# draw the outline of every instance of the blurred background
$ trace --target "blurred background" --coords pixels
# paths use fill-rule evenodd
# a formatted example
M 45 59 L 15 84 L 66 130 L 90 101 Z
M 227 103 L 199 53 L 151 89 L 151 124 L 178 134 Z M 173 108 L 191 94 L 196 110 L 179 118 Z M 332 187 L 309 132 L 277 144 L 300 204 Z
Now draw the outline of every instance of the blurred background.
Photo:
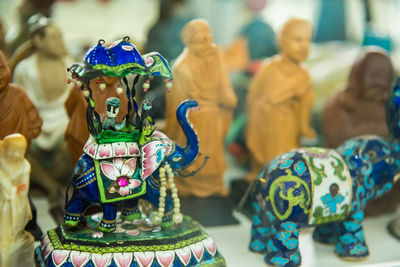
M 381 46 L 391 58 L 397 74 L 400 56 L 400 36 L 398 32 L 400 25 L 400 0 L 350 0 L 201 0 L 35 0 L 0 0 L 0 47 L 11 58 L 15 50 L 29 38 L 28 17 L 39 12 L 52 18 L 55 24 L 60 28 L 69 54 L 75 62 L 81 60 L 88 48 L 96 44 L 100 38 L 110 43 L 127 35 L 142 53 L 158 51 L 172 64 L 184 47 L 179 34 L 185 23 L 194 18 L 204 18 L 210 23 L 215 43 L 224 47 L 231 80 L 239 100 L 231 130 L 227 138 L 227 145 L 234 143 L 243 144 L 243 129 L 247 119 L 244 113 L 244 105 L 249 84 L 261 61 L 278 53 L 275 36 L 287 19 L 294 16 L 309 20 L 314 26 L 313 42 L 310 55 L 304 65 L 310 73 L 316 98 L 313 110 L 313 126 L 319 135 L 318 140 L 310 145 L 323 145 L 320 122 L 321 111 L 328 97 L 345 85 L 352 65 L 366 46 L 371 45 Z M 159 84 L 155 83 L 149 93 L 149 97 L 153 102 L 154 118 L 162 120 L 164 115 L 164 98 L 165 90 L 157 89 Z M 240 161 L 242 150 L 231 146 L 230 152 Z M 247 46 L 243 46 L 238 41 L 242 36 L 247 40 Z
M 369 1 L 365 0 L 287 0 L 283 1 L 275 0 L 148 0 L 20 0 L 12 1 L 0 0 L 0 23 L 3 27 L 0 31 L 0 42 L 8 44 L 9 56 L 22 43 L 24 30 L 28 17 L 38 11 L 50 16 L 61 30 L 69 53 L 77 60 L 81 59 L 87 49 L 101 39 L 111 42 L 128 35 L 142 53 L 157 50 L 171 62 L 182 51 L 183 45 L 179 33 L 184 24 L 191 19 L 198 17 L 206 19 L 210 23 L 216 43 L 227 49 L 234 43 L 238 36 L 243 35 L 249 38 L 249 52 L 251 60 L 267 57 L 277 52 L 275 48 L 269 51 L 258 51 L 268 44 L 285 21 L 292 16 L 304 18 L 310 21 L 314 27 L 314 42 L 306 66 L 312 78 L 317 97 L 315 111 L 320 110 L 328 93 L 341 87 L 347 78 L 349 69 L 360 52 L 362 45 L 378 45 L 389 51 L 396 69 L 398 69 L 400 37 L 397 33 L 400 26 L 400 19 L 398 15 L 400 8 L 400 1 L 394 0 Z M 267 25 L 273 31 L 267 34 L 264 26 L 256 25 L 256 20 Z M 240 87 L 235 83 L 235 88 Z
M 238 165 L 246 168 L 247 159 L 243 137 L 243 130 L 246 122 L 245 101 L 249 84 L 261 61 L 279 52 L 277 47 L 275 35 L 289 17 L 299 17 L 309 20 L 315 29 L 311 51 L 305 65 L 311 77 L 316 97 L 313 109 L 312 123 L 318 134 L 318 139 L 310 144 L 305 140 L 302 145 L 322 145 L 324 137 L 321 133 L 321 113 L 326 101 L 332 94 L 345 86 L 352 65 L 366 46 L 373 45 L 382 47 L 391 58 L 397 74 L 400 56 L 400 36 L 398 32 L 400 25 L 400 0 L 350 0 L 201 0 L 18 0 L 12 1 L 0 0 L 0 48 L 11 58 L 18 47 L 29 39 L 28 17 L 36 13 L 41 13 L 53 19 L 54 24 L 60 28 L 69 54 L 72 58 L 72 62 L 81 60 L 88 48 L 96 44 L 100 38 L 110 43 L 127 35 L 142 54 L 157 50 L 172 64 L 184 47 L 179 34 L 184 25 L 193 18 L 205 18 L 210 24 L 214 38 L 214 42 L 224 48 L 232 83 L 239 100 L 235 113 L 235 117 L 226 141 L 229 154 L 234 155 L 233 173 L 237 176 L 244 176 L 242 171 L 234 168 Z M 148 96 L 153 103 L 152 117 L 161 121 L 164 116 L 164 97 L 165 91 L 160 83 L 154 82 Z M 247 45 L 243 45 L 239 40 L 244 37 L 247 41 Z

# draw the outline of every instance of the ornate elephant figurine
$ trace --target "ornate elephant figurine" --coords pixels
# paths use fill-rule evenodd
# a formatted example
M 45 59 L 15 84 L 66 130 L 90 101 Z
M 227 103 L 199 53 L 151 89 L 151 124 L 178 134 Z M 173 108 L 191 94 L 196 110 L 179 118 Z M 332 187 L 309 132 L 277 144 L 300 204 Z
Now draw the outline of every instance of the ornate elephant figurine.
M 116 142 L 105 142 L 97 143 L 91 135 L 84 148 L 84 152 L 77 163 L 74 170 L 72 180 L 73 193 L 70 199 L 66 200 L 64 220 L 65 225 L 71 227 L 78 227 L 82 216 L 87 207 L 91 205 L 98 205 L 102 208 L 103 216 L 98 228 L 102 231 L 109 232 L 115 230 L 118 206 L 122 206 L 121 218 L 131 221 L 142 217 L 138 205 L 139 199 L 143 199 L 151 203 L 157 208 L 161 209 L 162 219 L 161 226 L 167 227 L 171 225 L 174 207 L 179 209 L 179 202 L 174 201 L 177 197 L 167 195 L 165 189 L 160 188 L 160 177 L 165 175 L 165 171 L 169 173 L 176 172 L 192 163 L 196 158 L 199 151 L 199 143 L 195 132 L 187 118 L 189 111 L 199 108 L 197 102 L 193 100 L 186 100 L 177 108 L 177 118 L 187 138 L 186 147 L 181 147 L 171 140 L 161 132 L 155 131 L 146 139 L 141 138 L 145 143 L 129 141 L 130 136 L 125 136 L 126 141 L 121 141 L 124 136 L 120 135 Z M 114 135 L 110 134 L 109 139 L 113 139 Z M 164 166 L 168 166 L 165 170 Z
M 376 136 L 363 136 L 354 138 L 347 141 L 335 150 L 322 148 L 301 148 L 279 155 L 267 164 L 260 173 L 257 180 L 253 184 L 253 207 L 255 211 L 252 222 L 251 237 L 249 248 L 253 252 L 266 253 L 264 260 L 267 264 L 277 266 L 298 266 L 302 263 L 298 244 L 299 228 L 307 226 L 316 226 L 312 237 L 319 242 L 335 245 L 335 253 L 341 258 L 354 260 L 361 259 L 369 255 L 368 247 L 365 241 L 363 226 L 364 211 L 367 201 L 378 198 L 393 188 L 394 182 L 399 178 L 400 166 L 400 119 L 400 85 L 399 80 L 389 96 L 387 119 L 392 138 L 388 141 Z

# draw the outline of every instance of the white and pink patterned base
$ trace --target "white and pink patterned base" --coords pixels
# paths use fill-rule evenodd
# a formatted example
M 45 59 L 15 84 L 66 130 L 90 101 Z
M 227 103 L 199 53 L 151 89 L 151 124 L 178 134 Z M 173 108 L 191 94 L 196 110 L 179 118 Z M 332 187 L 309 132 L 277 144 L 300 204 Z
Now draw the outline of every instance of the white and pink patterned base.
M 46 266 L 54 266 L 59 267 L 71 262 L 74 267 L 84 267 L 91 261 L 95 267 L 105 267 L 109 266 L 113 263 L 119 267 L 128 267 L 132 266 L 147 267 L 157 265 L 163 267 L 170 267 L 174 265 L 174 262 L 178 260 L 182 266 L 201 266 L 201 263 L 208 259 L 212 258 L 218 254 L 215 242 L 211 237 L 209 237 L 201 241 L 179 249 L 162 251 L 133 252 L 117 253 L 106 253 L 102 254 L 74 251 L 55 249 L 50 241 L 49 237 L 47 234 L 41 239 L 40 251 Z

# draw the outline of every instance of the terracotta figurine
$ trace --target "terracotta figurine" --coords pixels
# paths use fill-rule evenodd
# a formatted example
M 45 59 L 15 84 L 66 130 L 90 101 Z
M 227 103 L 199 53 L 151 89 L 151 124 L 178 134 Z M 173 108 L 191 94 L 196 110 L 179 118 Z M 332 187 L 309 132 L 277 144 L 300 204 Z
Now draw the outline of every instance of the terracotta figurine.
M 322 117 L 323 131 L 325 139 L 325 146 L 333 148 L 337 147 L 347 140 L 358 135 L 369 134 L 374 134 L 386 138 L 388 137 L 388 131 L 385 118 L 385 107 L 389 91 L 393 83 L 395 76 L 394 69 L 389 57 L 383 51 L 377 48 L 363 52 L 352 67 L 347 84 L 343 89 L 337 92 L 329 98 L 324 108 Z
M 264 164 L 280 154 L 300 146 L 300 137 L 315 138 L 315 132 L 310 126 L 310 114 L 314 99 L 314 94 L 309 75 L 301 64 L 308 56 L 312 34 L 312 28 L 308 21 L 302 19 L 292 18 L 285 23 L 277 39 L 281 50 L 280 54 L 267 60 L 256 75 L 250 86 L 247 101 L 248 122 L 246 132 L 246 143 L 252 157 L 252 169 L 246 180 L 250 182 L 255 178 Z
M 359 135 L 372 134 L 387 138 L 389 137 L 389 131 L 387 127 L 385 116 L 386 112 L 386 104 L 389 92 L 395 78 L 395 74 L 393 66 L 390 59 L 383 50 L 377 48 L 370 48 L 361 54 L 353 66 L 349 76 L 347 85 L 341 90 L 337 92 L 330 97 L 325 105 L 322 116 L 323 133 L 325 138 L 325 146 L 333 148 L 337 147 L 347 140 Z M 366 215 L 376 215 L 389 212 L 394 212 L 400 202 L 400 197 L 396 190 L 394 190 L 377 200 L 371 201 L 366 208 Z M 400 184 L 396 184 L 395 187 L 400 190 Z
M 23 159 L 28 145 L 25 138 L 20 134 L 13 134 L 6 137 L 0 144 L 0 173 L 1 177 L 0 182 L 0 210 L 1 214 L 0 219 L 0 266 L 34 266 L 34 239 L 32 235 L 25 230 L 25 226 L 32 217 L 31 211 L 28 198 L 29 180 L 30 166 L 27 160 Z
M 2 127 L 0 127 L 0 138 L 3 138 L 13 133 L 20 133 L 26 137 L 29 146 L 31 140 L 40 134 L 42 121 L 37 110 L 29 98 L 23 90 L 16 86 L 9 83 L 11 78 L 10 71 L 5 57 L 2 51 L 0 51 L 0 123 Z
M 224 156 L 223 143 L 232 119 L 233 110 L 238 102 L 230 82 L 220 47 L 213 43 L 213 38 L 208 23 L 201 19 L 195 19 L 188 23 L 181 32 L 181 36 L 186 47 L 173 66 L 174 78 L 173 90 L 166 95 L 166 124 L 165 133 L 179 144 L 184 145 L 185 140 L 184 133 L 179 129 L 175 114 L 176 109 L 180 102 L 188 98 L 198 101 L 200 110 L 193 114 L 191 119 L 201 141 L 200 152 L 203 156 L 211 156 L 209 160 L 202 170 L 190 178 L 177 178 L 176 182 L 180 195 L 192 195 L 200 197 L 206 197 L 212 195 L 219 195 L 226 196 L 228 191 L 223 182 L 223 174 L 226 169 L 226 164 Z M 187 171 L 198 169 L 202 162 L 198 160 Z

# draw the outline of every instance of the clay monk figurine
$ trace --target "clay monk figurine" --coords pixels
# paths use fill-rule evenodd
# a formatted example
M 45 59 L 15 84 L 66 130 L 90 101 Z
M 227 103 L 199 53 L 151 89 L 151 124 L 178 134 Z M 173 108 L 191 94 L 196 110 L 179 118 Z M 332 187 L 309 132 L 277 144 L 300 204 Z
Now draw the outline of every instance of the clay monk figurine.
M 20 134 L 14 134 L 8 136 L 0 142 L 0 215 L 0 266 L 34 266 L 34 239 L 32 235 L 24 230 L 26 225 L 32 217 L 28 197 L 30 166 L 28 162 L 24 157 L 27 146 L 27 140 Z
M 223 174 L 226 169 L 224 154 L 223 143 L 231 122 L 234 109 L 237 103 L 237 99 L 230 82 L 224 61 L 221 48 L 214 44 L 212 34 L 208 23 L 201 19 L 195 19 L 186 24 L 181 33 L 185 48 L 173 66 L 174 78 L 174 84 L 171 92 L 166 95 L 166 127 L 164 132 L 173 140 L 182 145 L 186 144 L 184 134 L 178 125 L 175 114 L 178 104 L 186 99 L 193 99 L 199 102 L 200 109 L 191 115 L 191 120 L 201 141 L 200 152 L 203 156 L 211 156 L 203 169 L 190 178 L 177 177 L 176 182 L 180 195 L 193 195 L 199 197 L 206 197 L 212 195 L 226 196 L 229 190 L 224 187 Z M 187 169 L 188 173 L 199 168 L 203 160 L 198 160 L 191 167 Z
M 246 132 L 246 143 L 252 158 L 252 165 L 251 170 L 246 180 L 249 182 L 256 178 L 263 165 L 278 155 L 300 146 L 300 137 L 316 138 L 315 132 L 310 126 L 310 114 L 314 99 L 314 94 L 309 76 L 301 63 L 308 57 L 312 35 L 312 28 L 309 22 L 302 19 L 292 18 L 285 23 L 277 38 L 281 53 L 264 62 L 262 67 L 255 77 L 250 86 L 247 101 L 248 122 Z
M 387 98 L 395 78 L 395 74 L 393 66 L 390 59 L 382 49 L 369 47 L 367 50 L 363 51 L 351 69 L 346 86 L 332 95 L 326 103 L 323 111 L 322 118 L 323 133 L 325 138 L 325 146 L 332 148 L 336 148 L 347 140 L 356 136 L 370 134 L 388 138 L 389 134 L 385 118 Z M 373 201 L 369 202 L 365 211 L 366 215 L 376 215 L 384 213 L 395 212 L 397 206 L 400 202 L 400 196 L 397 190 L 393 190 L 381 198 Z M 400 184 L 398 183 L 393 186 L 400 190 Z
M 21 133 L 27 139 L 28 147 L 31 140 L 40 134 L 42 121 L 36 108 L 23 90 L 16 86 L 10 83 L 11 75 L 6 58 L 0 49 L 0 126 L 0 138 L 4 138 L 8 135 L 15 133 Z
M 325 139 L 325 146 L 332 148 L 336 148 L 348 139 L 361 135 L 370 134 L 378 135 L 384 138 L 388 138 L 388 130 L 386 125 L 385 110 L 389 91 L 394 81 L 395 76 L 394 69 L 389 57 L 381 50 L 377 48 L 371 48 L 361 54 L 353 66 L 350 73 L 347 84 L 344 88 L 333 94 L 328 100 L 325 105 L 322 116 L 323 132 Z

